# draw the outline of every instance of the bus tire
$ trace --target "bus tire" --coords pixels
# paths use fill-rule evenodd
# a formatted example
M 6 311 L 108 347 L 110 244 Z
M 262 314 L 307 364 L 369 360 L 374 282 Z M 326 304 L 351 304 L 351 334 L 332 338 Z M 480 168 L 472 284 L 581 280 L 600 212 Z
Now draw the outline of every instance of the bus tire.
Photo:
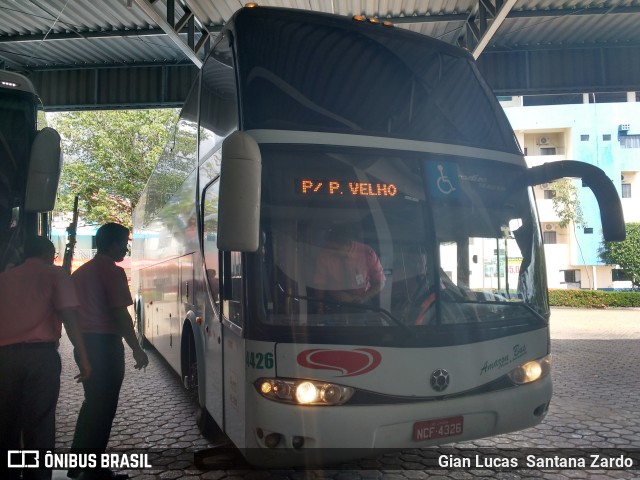
M 194 395 L 196 402 L 200 401 L 197 352 L 196 351 L 195 341 L 192 328 L 188 320 L 183 328 L 181 350 L 181 362 L 182 380 L 184 388 L 190 393 Z
M 203 437 L 213 444 L 224 443 L 227 441 L 226 435 L 224 433 L 217 424 L 204 406 L 199 406 L 196 415 L 196 424 Z
M 204 438 L 213 443 L 224 442 L 226 437 L 222 431 L 204 406 L 200 404 L 201 390 L 204 387 L 200 385 L 198 374 L 198 366 L 194 335 L 190 324 L 186 323 L 183 333 L 183 340 L 182 347 L 183 357 L 182 361 L 183 381 L 185 388 L 192 393 L 197 404 L 196 421 L 197 426 Z

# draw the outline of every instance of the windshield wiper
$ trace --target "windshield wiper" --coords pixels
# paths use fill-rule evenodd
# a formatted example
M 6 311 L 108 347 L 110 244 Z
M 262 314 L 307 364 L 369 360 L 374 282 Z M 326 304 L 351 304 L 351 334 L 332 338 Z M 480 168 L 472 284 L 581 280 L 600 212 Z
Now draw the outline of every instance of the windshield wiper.
M 450 302 L 451 303 L 467 304 L 492 305 L 513 306 L 522 307 L 526 309 L 532 313 L 537 317 L 542 320 L 546 322 L 547 320 L 543 315 L 527 303 L 523 301 L 498 301 L 476 300 L 466 299 L 462 301 Z
M 522 307 L 523 306 L 540 319 L 544 321 L 545 322 L 549 321 L 548 320 L 546 317 L 531 306 L 530 305 L 526 303 L 522 303 Z
M 298 296 L 284 292 L 283 292 L 285 296 L 298 300 L 303 300 L 321 303 L 326 305 L 330 305 L 342 307 L 348 307 L 371 312 L 381 313 L 394 323 L 402 328 L 406 333 L 411 334 L 412 333 L 408 326 L 388 311 L 382 308 L 370 305 L 348 302 L 338 302 L 315 297 L 305 296 Z

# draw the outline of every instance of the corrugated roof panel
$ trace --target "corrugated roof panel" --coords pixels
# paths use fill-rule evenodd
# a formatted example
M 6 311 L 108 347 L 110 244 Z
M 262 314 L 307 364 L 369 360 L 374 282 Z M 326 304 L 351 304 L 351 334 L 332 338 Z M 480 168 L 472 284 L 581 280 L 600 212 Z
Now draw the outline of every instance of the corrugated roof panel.
M 68 66 L 76 66 L 88 64 L 94 65 L 103 63 L 108 64 L 143 62 L 180 62 L 184 60 L 184 55 L 175 44 L 165 36 L 135 36 L 132 37 L 94 38 L 59 41 L 46 41 L 7 43 L 1 45 L 1 49 L 10 52 L 20 57 L 24 65 L 31 68 L 35 68 L 60 64 Z
M 90 0 L 49 0 L 37 3 L 27 0 L 12 0 L 11 6 L 3 5 L 0 9 L 0 31 L 5 32 L 13 25 L 21 25 L 20 33 L 46 33 L 50 30 L 56 33 L 75 31 L 146 27 L 150 25 L 149 20 L 139 8 L 126 8 L 126 0 L 102 0 L 98 2 Z
M 159 33 L 158 27 L 133 0 L 131 7 L 127 7 L 128 0 L 0 0 L 0 61 L 6 68 L 23 71 L 71 67 L 148 64 L 152 63 L 165 64 L 189 62 L 186 55 L 167 35 L 154 36 L 143 35 L 153 28 Z M 608 0 L 594 5 L 593 0 L 518 0 L 513 12 L 525 11 L 527 17 L 507 17 L 485 51 L 526 49 L 531 51 L 567 49 L 571 52 L 580 48 L 622 45 L 626 48 L 640 45 L 640 13 L 614 14 L 621 7 L 633 8 L 640 12 L 640 0 Z M 356 13 L 396 20 L 397 28 L 403 28 L 453 44 L 466 32 L 465 21 L 469 15 L 477 13 L 479 0 L 259 0 L 259 5 L 304 9 L 352 16 Z M 176 0 L 175 21 L 179 21 L 184 13 L 183 4 L 192 11 L 203 26 L 219 27 L 228 21 L 232 14 L 245 4 L 248 0 Z M 610 61 L 611 77 L 621 75 L 616 81 L 621 85 L 629 85 L 623 79 L 625 65 L 630 63 L 619 50 Z M 167 0 L 154 0 L 152 7 L 165 19 Z M 49 35 L 46 41 L 15 42 L 16 36 L 25 39 L 27 35 L 40 36 Z M 548 10 L 562 10 L 564 15 L 560 17 L 545 16 Z M 462 15 L 459 21 L 437 16 L 453 14 Z M 117 38 L 85 38 L 103 34 L 115 34 Z M 563 56 L 550 56 L 547 61 L 564 61 Z M 66 35 L 68 39 L 54 40 L 55 35 Z M 609 53 L 603 52 L 601 62 L 607 60 Z M 613 69 L 613 62 L 622 62 L 621 66 Z M 574 63 L 584 60 L 574 54 Z M 594 70 L 603 69 L 601 65 L 592 65 Z M 141 35 L 121 36 L 140 31 Z M 75 35 L 86 37 L 81 39 L 70 39 Z M 557 89 L 552 84 L 548 91 Z M 196 32 L 196 44 L 200 37 Z M 593 12 L 597 15 L 582 15 Z
M 429 1 L 417 0 L 265 0 L 258 2 L 260 6 L 273 7 L 294 8 L 350 16 L 361 14 L 382 18 L 393 17 L 405 17 L 466 12 L 475 8 L 476 2 L 472 0 L 433 0 Z M 206 25 L 220 25 L 228 21 L 232 14 L 246 3 L 235 0 L 222 0 L 213 2 L 204 0 L 186 0 L 186 3 L 192 10 Z
M 204 2 L 200 0 L 187 0 L 185 3 L 205 25 L 222 25 L 228 21 L 235 11 L 242 7 L 244 3 L 237 0 L 220 0 L 213 2 Z
M 121 69 L 91 70 L 83 69 L 46 72 L 47 83 L 41 81 L 40 77 L 44 76 L 45 72 L 35 72 L 31 78 L 40 85 L 39 92 L 46 106 L 59 104 L 91 106 L 99 108 L 106 98 L 111 104 L 145 106 L 157 105 L 159 98 L 164 105 L 180 105 L 184 100 L 195 79 L 197 68 L 191 66 L 177 68 L 178 75 L 168 77 L 164 74 L 163 67 L 146 68 L 143 75 L 139 75 L 136 69 Z
M 0 8 L 0 30 L 3 35 L 11 35 L 40 33 L 44 34 L 49 30 L 51 23 L 51 18 L 43 12 L 34 12 L 34 6 L 29 2 L 23 0 L 14 2 L 10 5 L 5 5 Z
M 579 45 L 583 44 L 588 45 L 613 42 L 640 42 L 640 14 L 631 14 L 627 15 L 604 15 L 551 17 L 521 18 L 507 19 L 494 38 L 494 43 L 500 46 L 547 45 L 556 45 L 565 47 L 570 44 Z
M 407 24 L 399 25 L 398 27 L 403 28 L 444 41 L 448 43 L 455 43 L 455 41 L 463 30 L 465 23 L 463 22 L 437 22 L 439 23 Z

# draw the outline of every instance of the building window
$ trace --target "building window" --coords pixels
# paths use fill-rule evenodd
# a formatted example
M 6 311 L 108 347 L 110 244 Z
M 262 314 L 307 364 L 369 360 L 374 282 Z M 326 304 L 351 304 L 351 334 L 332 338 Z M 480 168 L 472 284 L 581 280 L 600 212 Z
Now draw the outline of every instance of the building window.
M 555 244 L 557 243 L 556 238 L 556 232 L 554 231 L 546 231 L 544 232 L 543 233 L 543 240 L 544 244 Z
M 555 198 L 556 194 L 556 191 L 554 190 L 544 190 L 544 199 L 551 199 Z
M 640 148 L 640 135 L 619 135 L 620 144 L 621 148 Z
M 611 135 L 609 134 L 603 134 L 603 141 L 611 141 Z
M 564 282 L 567 283 L 579 283 L 580 281 L 580 277 L 579 270 L 564 270 Z
M 630 198 L 632 197 L 631 192 L 631 184 L 629 183 L 622 183 L 621 186 L 621 194 L 622 198 Z
M 593 234 L 593 228 L 591 227 L 585 227 L 584 229 L 584 233 L 587 234 Z
M 612 281 L 631 281 L 631 277 L 622 269 L 613 269 L 612 272 Z
M 580 135 L 580 140 L 583 141 L 589 141 L 589 135 Z
M 556 148 L 554 147 L 541 147 L 540 150 L 540 154 L 541 156 L 556 155 Z

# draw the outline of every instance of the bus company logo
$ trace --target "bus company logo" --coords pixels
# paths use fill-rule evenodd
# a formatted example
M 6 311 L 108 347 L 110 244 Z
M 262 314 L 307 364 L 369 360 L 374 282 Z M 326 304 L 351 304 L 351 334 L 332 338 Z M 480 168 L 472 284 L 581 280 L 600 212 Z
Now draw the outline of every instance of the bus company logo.
M 381 354 L 376 350 L 365 348 L 359 348 L 352 350 L 312 349 L 303 351 L 297 355 L 297 360 L 298 364 L 306 368 L 324 370 L 332 370 L 340 373 L 339 377 L 349 377 L 362 375 L 371 371 L 378 367 L 382 360 Z

